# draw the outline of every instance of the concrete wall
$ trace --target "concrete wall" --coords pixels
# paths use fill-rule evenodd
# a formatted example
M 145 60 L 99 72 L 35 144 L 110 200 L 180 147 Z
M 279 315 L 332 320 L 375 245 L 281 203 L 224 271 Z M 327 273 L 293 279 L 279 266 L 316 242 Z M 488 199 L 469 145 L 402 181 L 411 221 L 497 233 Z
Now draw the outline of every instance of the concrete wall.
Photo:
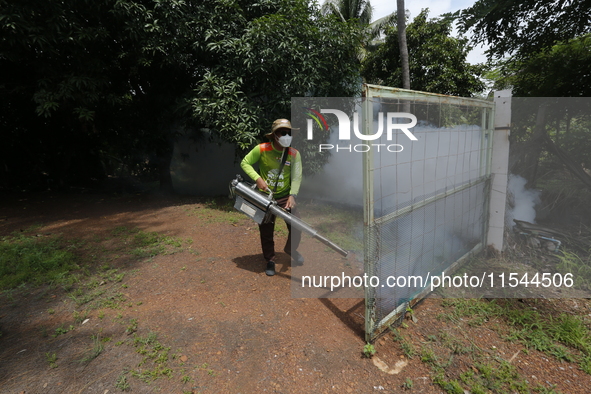
M 235 149 L 233 145 L 228 143 L 220 143 L 205 141 L 195 142 L 186 137 L 181 137 L 176 141 L 171 167 L 171 171 L 174 188 L 178 193 L 202 196 L 211 196 L 228 195 L 228 186 L 230 181 L 235 178 L 236 174 L 244 174 L 235 158 Z

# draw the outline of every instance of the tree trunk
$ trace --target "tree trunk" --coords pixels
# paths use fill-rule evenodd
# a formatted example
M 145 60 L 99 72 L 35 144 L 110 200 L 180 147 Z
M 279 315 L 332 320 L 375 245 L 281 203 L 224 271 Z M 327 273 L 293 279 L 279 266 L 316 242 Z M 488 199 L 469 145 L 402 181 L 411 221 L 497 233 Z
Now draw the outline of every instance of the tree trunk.
M 409 61 L 409 57 L 406 36 L 405 11 L 404 0 L 397 0 L 397 21 L 398 39 L 399 43 L 400 53 L 402 72 L 402 88 L 406 89 L 410 89 L 410 80 Z

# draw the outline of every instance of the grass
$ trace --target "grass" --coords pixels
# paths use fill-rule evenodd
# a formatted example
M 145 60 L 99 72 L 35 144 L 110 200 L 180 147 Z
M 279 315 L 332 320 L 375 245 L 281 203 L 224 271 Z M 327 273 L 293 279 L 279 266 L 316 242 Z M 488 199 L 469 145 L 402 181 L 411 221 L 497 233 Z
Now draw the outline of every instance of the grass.
M 575 279 L 574 286 L 575 288 L 583 290 L 591 290 L 591 253 L 584 257 L 582 253 L 577 254 L 571 251 L 568 251 L 563 248 L 558 255 L 559 262 L 557 266 L 557 270 L 562 273 L 572 273 Z
M 126 298 L 119 290 L 117 284 L 123 288 L 128 287 L 123 282 L 128 273 L 112 266 L 112 260 L 122 260 L 150 258 L 160 254 L 171 254 L 183 250 L 188 241 L 130 227 L 115 227 L 106 238 L 95 236 L 88 240 L 66 239 L 61 236 L 36 236 L 37 225 L 16 235 L 0 238 L 0 289 L 8 301 L 16 305 L 16 301 L 12 293 L 22 288 L 47 285 L 47 290 L 41 294 L 47 295 L 48 290 L 60 288 L 65 292 L 67 298 L 73 302 L 76 308 L 84 307 L 84 311 L 74 311 L 74 323 L 78 324 L 85 320 L 92 310 L 102 308 L 120 309 Z M 62 327 L 56 330 L 55 337 L 69 331 Z M 52 308 L 47 312 L 52 314 L 56 311 Z
M 64 328 L 64 327 L 63 323 L 61 326 L 55 329 L 55 333 L 53 335 L 54 338 L 58 337 L 58 336 L 66 334 L 71 331 L 74 330 L 74 326 L 72 325 L 71 324 L 68 328 Z
M 411 333 L 403 328 L 391 329 L 391 338 L 399 344 L 401 350 L 409 359 L 418 354 L 422 362 L 430 367 L 434 384 L 438 385 L 443 392 L 451 394 L 469 392 L 474 394 L 495 393 L 538 393 L 557 394 L 555 387 L 530 383 L 512 363 L 501 356 L 494 347 L 490 349 L 481 348 L 478 343 L 472 343 L 463 332 L 483 326 L 498 333 L 505 340 L 523 345 L 523 352 L 539 351 L 559 361 L 576 363 L 583 372 L 591 373 L 591 333 L 588 320 L 565 312 L 553 310 L 551 304 L 536 300 L 528 300 L 535 305 L 530 306 L 516 300 L 446 299 L 441 302 L 446 311 L 437 317 L 444 323 L 437 334 L 425 335 L 420 344 L 420 351 L 415 351 L 416 342 Z M 457 365 L 472 365 L 470 369 L 458 370 Z M 408 383 L 402 386 L 408 390 Z
M 103 351 L 104 349 L 104 345 L 102 340 L 101 339 L 99 334 L 95 335 L 91 335 L 92 342 L 92 347 L 80 361 L 82 363 L 87 363 L 93 360 L 99 356 Z
M 16 236 L 3 237 L 0 241 L 0 290 L 10 289 L 26 283 L 36 285 L 62 279 L 69 272 L 78 268 L 76 255 L 71 250 L 76 247 L 69 241 L 57 236 L 41 237 L 24 233 Z
M 118 377 L 115 383 L 115 387 L 124 392 L 126 391 L 130 391 L 131 387 L 127 379 L 127 371 L 123 371 Z
M 143 359 L 135 369 L 131 370 L 131 376 L 139 379 L 144 382 L 148 383 L 162 377 L 172 377 L 174 370 L 168 366 L 170 347 L 166 347 L 159 342 L 157 333 L 151 332 L 144 337 L 135 335 L 131 343 L 135 348 L 137 353 L 143 356 Z M 137 328 L 137 322 L 133 322 L 135 323 Z
M 106 237 L 95 235 L 87 240 L 67 239 L 61 236 L 37 236 L 35 230 L 40 230 L 38 226 L 20 233 L 0 238 L 0 289 L 5 299 L 16 307 L 19 293 L 29 292 L 32 288 L 45 285 L 38 299 L 46 298 L 51 301 L 50 295 L 60 290 L 65 294 L 64 301 L 75 309 L 71 313 L 71 323 L 63 323 L 54 329 L 42 328 L 41 338 L 56 338 L 75 330 L 87 319 L 97 317 L 100 322 L 106 317 L 105 309 L 120 309 L 124 306 L 140 306 L 141 302 L 130 302 L 121 290 L 128 287 L 124 280 L 129 276 L 133 276 L 138 270 L 127 270 L 126 263 L 165 254 L 177 253 L 191 245 L 191 241 L 130 227 L 114 227 Z M 133 340 L 120 341 L 110 346 L 119 346 L 131 342 L 136 352 L 143 355 L 142 361 L 136 368 L 122 372 L 113 384 L 121 391 L 131 391 L 131 379 L 137 378 L 145 382 L 150 382 L 161 377 L 172 377 L 175 371 L 169 364 L 170 348 L 158 342 L 156 334 L 151 333 L 144 337 L 135 336 Z M 101 338 L 100 333 L 91 336 L 91 345 L 82 351 L 78 362 L 88 364 L 101 355 L 112 338 Z M 124 332 L 128 335 L 135 334 L 138 328 L 138 319 L 130 317 L 125 319 L 120 312 L 114 319 L 124 325 Z M 58 368 L 56 352 L 47 352 L 44 357 L 50 368 Z M 56 314 L 56 307 L 46 309 L 49 316 Z M 193 379 L 183 371 L 183 383 Z
M 158 255 L 176 253 L 183 250 L 186 245 L 190 244 L 190 240 L 184 240 L 152 232 L 148 232 L 132 227 L 116 227 L 110 232 L 110 236 L 103 239 L 96 236 L 89 240 L 67 239 L 59 235 L 49 236 L 40 236 L 35 233 L 37 225 L 17 234 L 0 238 L 0 290 L 5 291 L 28 285 L 33 286 L 47 284 L 53 287 L 62 287 L 79 307 L 105 294 L 98 287 L 107 282 L 122 282 L 126 274 L 110 266 L 109 261 L 119 260 L 124 256 L 139 259 L 152 258 Z M 90 268 L 99 266 L 99 270 Z
M 146 232 L 136 228 L 123 227 L 116 227 L 112 232 L 113 236 L 118 238 L 122 243 L 129 246 L 129 253 L 133 256 L 139 259 L 152 258 L 158 255 L 172 254 L 182 251 L 184 242 L 178 238 L 162 235 L 156 232 Z
M 499 336 L 519 352 L 528 353 L 538 351 L 558 361 L 577 364 L 581 371 L 591 374 L 591 331 L 587 317 L 580 317 L 556 308 L 554 302 L 533 299 L 522 302 L 514 299 L 485 300 L 481 299 L 445 299 L 440 302 L 446 311 L 436 317 L 442 323 L 422 330 L 420 318 L 416 326 L 412 322 L 391 329 L 390 337 L 398 344 L 400 351 L 408 358 L 416 357 L 430 369 L 432 382 L 445 394 L 463 394 L 468 391 L 473 394 L 508 393 L 531 394 L 539 393 L 560 394 L 554 386 L 529 380 L 512 361 L 518 354 L 501 353 L 495 345 L 488 349 L 465 333 L 480 328 L 489 331 L 496 331 Z M 412 380 L 407 378 L 401 386 L 401 390 L 413 390 Z M 411 325 L 422 331 L 417 337 L 414 329 L 408 330 Z
M 239 212 L 233 208 L 234 201 L 226 198 L 209 198 L 202 204 L 185 209 L 188 215 L 197 217 L 206 224 L 215 223 L 227 223 L 233 225 L 237 225 L 238 223 L 251 221 L 251 219 L 247 218 L 244 214 Z
M 542 313 L 536 309 L 521 306 L 514 299 L 500 302 L 479 300 L 448 300 L 443 303 L 454 308 L 451 316 L 468 318 L 468 322 L 475 321 L 483 321 L 482 318 L 489 319 L 494 316 L 507 322 L 511 328 L 510 333 L 505 337 L 509 340 L 521 342 L 527 348 L 537 350 L 566 361 L 582 361 L 586 357 L 591 356 L 591 332 L 584 321 L 579 317 L 565 313 L 555 314 Z

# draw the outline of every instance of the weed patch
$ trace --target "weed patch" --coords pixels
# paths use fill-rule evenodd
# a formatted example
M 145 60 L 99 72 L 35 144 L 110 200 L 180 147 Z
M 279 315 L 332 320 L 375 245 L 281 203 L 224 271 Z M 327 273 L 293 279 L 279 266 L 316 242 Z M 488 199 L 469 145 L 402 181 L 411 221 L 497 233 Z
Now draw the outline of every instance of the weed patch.
M 92 347 L 87 353 L 80 361 L 82 363 L 87 363 L 93 360 L 99 356 L 103 351 L 104 350 L 104 346 L 103 342 L 98 334 L 91 337 L 92 341 Z
M 131 375 L 143 381 L 148 383 L 162 377 L 171 377 L 174 371 L 168 366 L 169 354 L 171 348 L 163 346 L 157 339 L 157 333 L 150 332 L 146 337 L 134 336 L 133 343 L 137 353 L 144 356 L 137 368 L 131 371 Z M 133 323 L 137 326 L 137 321 Z
M 37 285 L 61 279 L 69 272 L 78 268 L 76 256 L 72 251 L 76 246 L 60 237 L 42 237 L 23 235 L 14 237 L 3 237 L 0 241 L 0 289 L 10 289 L 26 283 Z
M 582 254 L 578 254 L 564 250 L 562 250 L 558 255 L 559 262 L 557 266 L 557 271 L 564 273 L 572 273 L 574 278 L 574 287 L 583 290 L 591 290 L 591 254 L 581 258 Z
M 446 308 L 446 312 L 438 316 L 438 319 L 449 323 L 457 328 L 466 327 L 479 327 L 493 320 L 506 323 L 505 328 L 498 333 L 506 340 L 520 343 L 526 348 L 522 351 L 527 353 L 529 349 L 542 352 L 560 361 L 577 363 L 583 372 L 591 373 L 591 333 L 585 321 L 578 317 L 557 311 L 549 314 L 542 303 L 535 303 L 539 307 L 534 308 L 514 300 L 447 299 L 442 301 L 442 305 Z M 422 342 L 419 354 L 422 362 L 430 366 L 433 372 L 433 382 L 447 393 L 463 393 L 467 391 L 474 394 L 485 393 L 558 393 L 553 386 L 532 385 L 520 374 L 514 364 L 495 355 L 495 350 L 482 349 L 474 343 L 466 343 L 465 338 L 454 336 L 451 330 L 441 330 L 438 335 L 426 335 L 426 341 Z M 399 329 L 392 329 L 393 339 L 400 344 L 401 350 L 409 357 L 413 356 L 411 340 Z M 453 367 L 459 357 L 473 367 L 459 373 Z M 500 326 L 490 324 L 486 327 L 495 329 Z
M 57 362 L 56 364 L 58 358 L 57 357 L 56 353 L 47 352 L 45 355 L 46 360 L 51 368 L 56 368 L 58 367 Z
M 233 208 L 233 201 L 227 199 L 218 199 L 207 199 L 204 204 L 197 205 L 187 210 L 187 215 L 196 217 L 205 223 L 209 224 L 214 223 L 227 223 L 232 225 L 236 225 L 243 222 L 247 222 L 250 220 L 243 214 Z
M 183 241 L 177 238 L 167 236 L 154 232 L 146 232 L 137 228 L 132 228 L 121 226 L 112 230 L 111 234 L 125 245 L 131 255 L 139 259 L 152 258 L 158 255 L 176 253 L 182 250 L 183 245 Z

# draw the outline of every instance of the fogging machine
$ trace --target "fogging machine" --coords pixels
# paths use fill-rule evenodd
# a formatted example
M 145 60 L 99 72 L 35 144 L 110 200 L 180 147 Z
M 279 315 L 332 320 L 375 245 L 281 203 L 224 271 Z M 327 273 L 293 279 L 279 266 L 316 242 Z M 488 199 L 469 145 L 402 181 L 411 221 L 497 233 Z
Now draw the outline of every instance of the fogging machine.
M 235 179 L 230 182 L 230 193 L 232 198 L 235 198 L 234 208 L 243 213 L 259 224 L 266 222 L 273 215 L 281 218 L 294 228 L 308 234 L 345 257 L 348 255 L 348 252 L 326 238 L 322 236 L 313 228 L 308 224 L 281 207 L 277 203 L 273 198 L 273 194 L 269 189 L 269 194 L 263 193 L 256 189 L 256 184 L 251 184 L 244 181 L 239 174 Z

